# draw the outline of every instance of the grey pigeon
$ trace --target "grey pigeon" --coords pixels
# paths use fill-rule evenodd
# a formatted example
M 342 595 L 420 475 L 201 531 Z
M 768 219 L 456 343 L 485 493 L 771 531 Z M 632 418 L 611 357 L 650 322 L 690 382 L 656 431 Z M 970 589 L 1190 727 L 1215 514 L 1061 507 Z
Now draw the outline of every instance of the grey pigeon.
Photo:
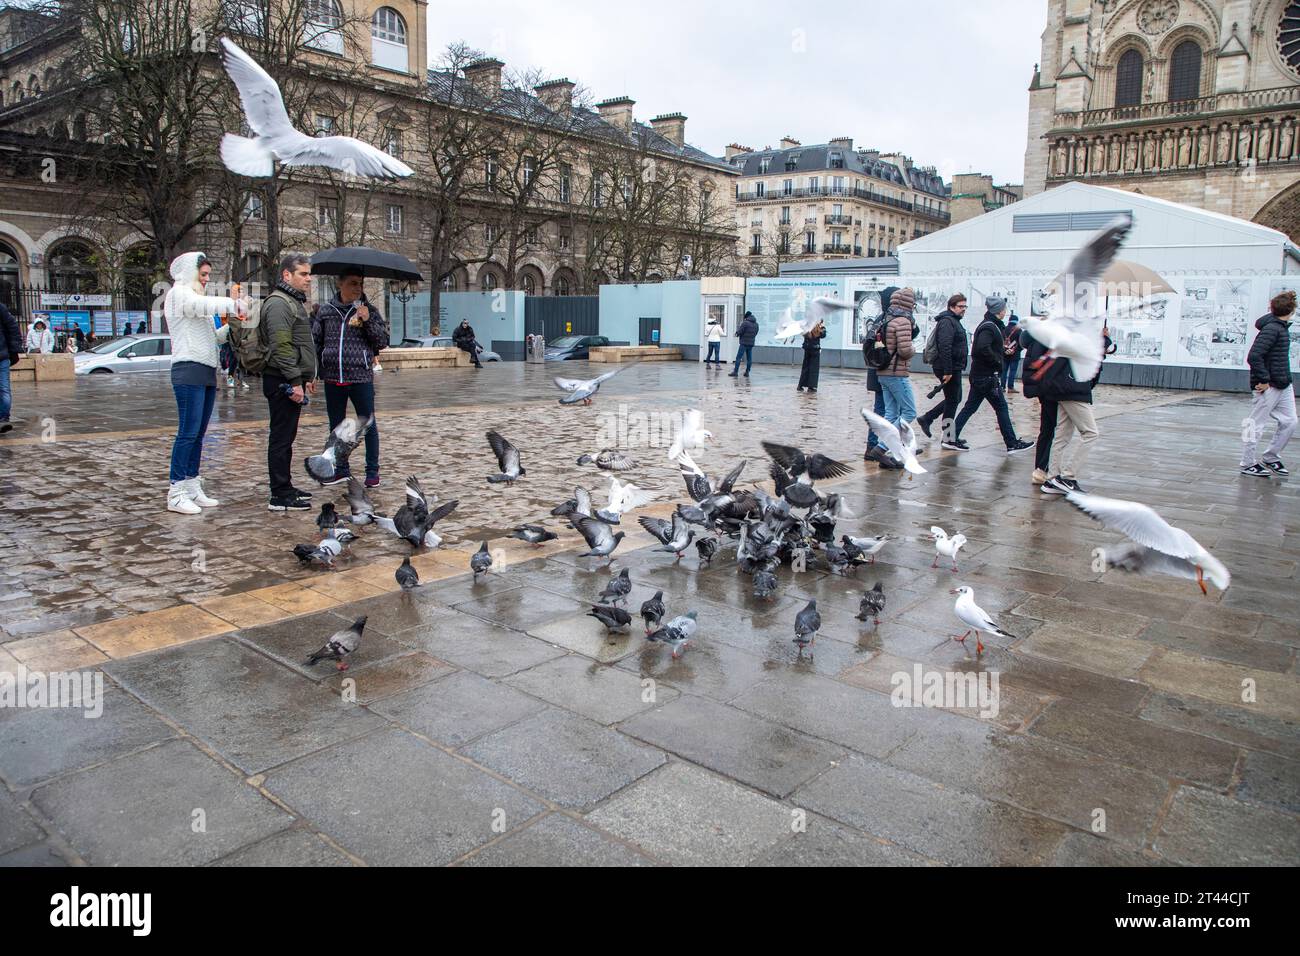
M 831 571 L 834 573 L 844 574 L 850 565 L 850 561 L 843 549 L 838 547 L 833 544 L 827 544 L 823 546 L 822 550 L 825 555 Z
M 497 460 L 500 474 L 487 476 L 488 483 L 512 483 L 520 477 L 528 474 L 521 464 L 520 453 L 516 447 L 497 432 L 491 430 L 485 433 L 490 446 Z
M 664 591 L 658 590 L 654 596 L 643 603 L 640 610 L 645 626 L 646 633 L 649 634 L 652 629 L 652 625 L 659 625 L 666 613 L 666 608 L 662 599 Z
M 322 504 L 320 512 L 316 520 L 317 527 L 322 531 L 332 528 L 338 524 L 339 518 L 334 504 L 330 502 L 326 502 Z
M 359 536 L 354 533 L 348 528 L 336 525 L 325 532 L 326 536 L 334 539 L 340 544 L 345 546 L 357 540 Z
M 615 533 L 609 524 L 592 517 L 572 515 L 568 517 L 571 524 L 583 537 L 587 544 L 589 550 L 578 555 L 580 557 L 603 557 L 611 560 L 612 554 L 626 534 L 621 531 Z
M 677 659 L 688 645 L 697 628 L 697 612 L 691 611 L 686 614 L 675 618 L 653 632 L 647 635 L 647 640 L 654 642 L 665 643 L 672 647 L 672 658 Z
M 628 568 L 623 568 L 619 574 L 612 578 L 597 599 L 602 603 L 616 603 L 620 601 L 625 601 L 632 588 Z
M 488 548 L 486 541 L 482 541 L 480 549 L 475 554 L 471 556 L 470 563 L 475 579 L 482 573 L 486 573 L 492 566 L 493 560 Z
M 614 606 L 596 605 L 587 614 L 604 624 L 607 630 L 611 632 L 615 630 L 626 630 L 631 624 L 631 615 L 625 610 Z
M 599 390 L 601 384 L 632 365 L 626 365 L 589 380 L 568 379 L 560 377 L 553 378 L 555 386 L 568 393 L 558 401 L 561 405 L 575 404 L 579 402 L 590 405 L 594 396 Z
M 349 476 L 345 496 L 351 512 L 351 523 L 358 525 L 364 525 L 372 523 L 374 519 L 374 505 L 364 484 L 356 478 Z
M 695 543 L 696 549 L 702 562 L 710 564 L 718 549 L 718 539 L 711 537 L 708 537 L 697 540 Z
M 644 516 L 638 519 L 638 524 L 664 545 L 655 551 L 675 552 L 679 559 L 684 551 L 690 544 L 695 533 L 678 513 L 674 513 L 671 522 L 662 519 Z
M 322 647 L 307 659 L 306 665 L 314 665 L 322 660 L 331 659 L 338 662 L 337 667 L 339 671 L 346 670 L 348 666 L 342 659 L 355 652 L 360 644 L 367 617 L 363 615 L 354 621 L 352 625 L 333 634 Z
M 537 525 L 526 524 L 515 528 L 509 537 L 527 542 L 537 547 L 541 547 L 545 542 L 558 539 L 557 534 Z
M 873 537 L 866 538 L 843 535 L 841 540 L 846 551 L 851 554 L 855 551 L 867 557 L 867 564 L 874 564 L 876 556 L 890 540 L 894 540 L 896 536 L 888 533 Z
M 784 490 L 784 498 L 793 507 L 804 509 L 811 508 L 820 503 L 821 498 L 812 486 L 801 482 L 793 482 Z
M 594 456 L 587 454 L 580 456 L 576 463 L 580 466 L 594 463 L 599 469 L 609 471 L 626 471 L 635 467 L 634 461 L 617 450 L 605 449 Z
M 392 523 L 394 532 L 416 548 L 423 547 L 435 548 L 441 543 L 441 538 L 432 530 L 435 523 L 446 517 L 454 511 L 459 503 L 458 499 L 453 499 L 424 514 L 421 518 L 417 518 L 418 510 L 404 505 L 394 516 Z M 388 523 L 380 520 L 382 516 L 376 515 L 376 523 L 382 528 L 386 528 Z
M 342 551 L 342 544 L 332 537 L 322 538 L 319 544 L 315 546 L 300 544 L 294 546 L 293 552 L 299 559 L 302 564 L 318 564 L 328 567 L 333 565 L 334 560 Z
M 846 464 L 816 453 L 807 455 L 797 448 L 763 440 L 761 445 L 771 458 L 787 471 L 791 477 L 796 479 L 805 474 L 812 480 L 817 480 L 847 476 L 852 471 Z
M 757 598 L 770 600 L 778 585 L 777 579 L 771 571 L 761 569 L 754 572 L 752 580 L 753 584 L 753 595 Z
M 885 609 L 886 599 L 883 588 L 883 582 L 878 581 L 872 589 L 865 592 L 860 602 L 859 614 L 855 616 L 861 621 L 866 621 L 868 617 L 873 618 L 875 624 L 880 624 L 879 615 Z
M 375 417 L 371 416 L 361 421 L 351 418 L 343 420 L 328 436 L 325 448 L 322 454 L 308 457 L 303 462 L 308 475 L 322 485 L 334 479 L 340 466 L 345 465 L 351 452 L 358 446 L 373 423 Z
M 417 571 L 412 565 L 409 556 L 404 558 L 402 563 L 395 572 L 396 581 L 403 590 L 409 590 L 418 587 L 419 583 L 419 576 Z
M 816 606 L 816 600 L 811 600 L 808 605 L 797 614 L 795 620 L 795 633 L 794 642 L 798 646 L 800 655 L 802 655 L 804 648 L 812 646 L 815 642 L 816 635 L 821 626 L 821 618 Z

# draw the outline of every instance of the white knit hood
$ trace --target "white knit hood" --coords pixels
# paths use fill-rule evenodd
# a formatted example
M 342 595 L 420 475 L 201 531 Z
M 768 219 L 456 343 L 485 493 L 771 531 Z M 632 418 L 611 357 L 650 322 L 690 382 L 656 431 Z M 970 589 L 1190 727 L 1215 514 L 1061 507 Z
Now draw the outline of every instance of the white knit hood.
M 187 252 L 175 258 L 168 268 L 174 283 L 164 298 L 163 310 L 171 337 L 173 362 L 191 361 L 215 367 L 218 363 L 217 345 L 227 339 L 228 331 L 227 327 L 216 329 L 214 317 L 221 314 L 230 314 L 236 312 L 236 303 L 229 297 L 204 296 L 198 278 L 199 267 L 208 261 L 202 252 Z

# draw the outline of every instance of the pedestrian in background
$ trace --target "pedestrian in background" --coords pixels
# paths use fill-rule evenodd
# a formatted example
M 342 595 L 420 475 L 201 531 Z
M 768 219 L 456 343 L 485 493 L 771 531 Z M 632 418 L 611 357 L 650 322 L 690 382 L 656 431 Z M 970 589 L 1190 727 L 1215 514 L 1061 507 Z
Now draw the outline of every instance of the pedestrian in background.
M 805 387 L 811 392 L 816 392 L 819 380 L 821 341 L 827 334 L 823 323 L 819 321 L 816 326 L 803 336 L 803 359 L 797 391 L 803 391 Z
M 1016 393 L 1015 383 L 1021 360 L 1022 347 L 1020 339 L 1021 327 L 1019 317 L 1012 313 L 1008 321 L 1004 341 L 1004 367 L 1002 377 L 1002 385 L 1006 392 L 1012 394 Z
M 12 407 L 11 368 L 19 359 L 23 346 L 21 330 L 16 320 L 4 305 L 0 302 L 0 434 L 13 430 L 10 420 Z
M 1297 411 L 1290 367 L 1290 325 L 1296 309 L 1296 292 L 1286 291 L 1274 297 L 1270 304 L 1270 312 L 1256 321 L 1257 334 L 1248 355 L 1251 388 L 1253 392 L 1251 414 L 1245 422 L 1241 473 L 1254 476 L 1278 475 L 1284 478 L 1290 474 L 1279 457 L 1297 427 Z M 1276 422 L 1275 434 L 1261 459 L 1257 454 L 1257 443 L 1270 417 Z
M 863 337 L 863 347 L 867 370 L 867 389 L 873 397 L 873 413 L 884 418 L 885 413 L 884 394 L 880 386 L 877 371 L 869 360 L 869 355 L 880 325 L 887 321 L 890 300 L 898 288 L 890 286 L 880 291 L 880 315 L 866 326 Z M 874 431 L 869 430 L 864 460 L 875 461 L 882 470 L 898 469 L 904 467 L 889 455 Z
M 26 342 L 26 352 L 30 354 L 40 353 L 45 354 L 53 353 L 55 349 L 55 336 L 44 319 L 37 319 L 32 324 L 28 331 Z
M 706 335 L 708 350 L 704 364 L 714 364 L 719 366 L 723 364 L 720 357 L 720 347 L 723 331 L 721 322 L 712 319 L 708 324 Z
M 752 353 L 759 326 L 751 311 L 746 311 L 736 334 L 739 341 L 739 346 L 732 371 L 728 377 L 737 377 L 741 358 L 745 359 L 745 369 L 744 376 L 749 377 L 752 360 Z
M 267 456 L 270 493 L 267 509 L 278 512 L 310 510 L 310 494 L 294 487 L 291 480 L 293 451 L 302 407 L 307 401 L 307 393 L 316 393 L 316 352 L 305 302 L 311 281 L 310 260 L 304 254 L 289 254 L 282 259 L 275 288 L 262 303 L 261 322 L 264 327 L 268 352 L 261 379 L 270 415 Z
M 932 369 L 943 388 L 943 399 L 917 420 L 927 438 L 932 437 L 931 428 L 936 418 L 940 419 L 942 439 L 945 448 L 952 441 L 955 418 L 963 395 L 962 380 L 969 358 L 969 346 L 962 320 L 968 308 L 968 301 L 963 294 L 957 293 L 949 298 L 946 310 L 937 316 L 934 334 L 937 353 Z
M 1045 494 L 1064 495 L 1071 491 L 1084 492 L 1077 480 L 1083 469 L 1092 446 L 1099 434 L 1092 405 L 1094 388 L 1100 376 L 1100 368 L 1091 380 L 1080 382 L 1073 377 L 1069 360 L 1059 358 L 1051 360 L 1040 376 L 1029 376 L 1024 381 L 1024 396 L 1038 399 L 1041 404 L 1040 425 L 1035 462 L 1035 480 Z M 1032 337 L 1026 336 L 1024 355 L 1027 367 L 1044 359 L 1049 349 Z
M 966 403 L 958 414 L 951 442 L 945 441 L 942 447 L 965 451 L 970 445 L 961 439 L 961 432 L 970 418 L 986 399 L 994 409 L 1001 434 L 1008 454 L 1014 454 L 1031 447 L 1033 443 L 1021 440 L 1015 432 L 1001 384 L 1006 329 L 1001 318 L 1006 314 L 1007 301 L 1000 297 L 995 296 L 987 298 L 985 317 L 975 331 L 971 347 L 970 390 Z
M 878 371 L 878 379 L 883 393 L 885 409 L 884 418 L 896 426 L 904 422 L 910 423 L 915 417 L 916 409 L 910 379 L 910 362 L 916 350 L 913 343 L 916 330 L 913 319 L 915 296 L 911 288 L 900 288 L 892 294 L 884 331 L 884 345 L 890 356 L 889 364 Z

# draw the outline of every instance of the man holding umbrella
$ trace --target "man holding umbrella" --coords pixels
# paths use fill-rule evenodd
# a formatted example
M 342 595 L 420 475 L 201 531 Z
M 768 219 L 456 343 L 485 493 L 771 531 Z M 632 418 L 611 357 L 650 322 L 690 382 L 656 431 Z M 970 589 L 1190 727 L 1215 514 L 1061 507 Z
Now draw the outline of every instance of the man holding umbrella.
M 337 292 L 331 300 L 323 304 L 312 319 L 312 332 L 323 380 L 329 424 L 331 431 L 343 421 L 350 400 L 360 421 L 375 414 L 373 367 L 375 356 L 389 344 L 388 326 L 379 310 L 368 302 L 364 292 L 364 280 L 359 267 L 346 267 L 337 280 Z M 365 435 L 366 470 L 365 486 L 379 486 L 379 439 L 377 423 L 372 425 Z M 345 461 L 327 485 L 345 482 L 350 475 L 350 467 Z

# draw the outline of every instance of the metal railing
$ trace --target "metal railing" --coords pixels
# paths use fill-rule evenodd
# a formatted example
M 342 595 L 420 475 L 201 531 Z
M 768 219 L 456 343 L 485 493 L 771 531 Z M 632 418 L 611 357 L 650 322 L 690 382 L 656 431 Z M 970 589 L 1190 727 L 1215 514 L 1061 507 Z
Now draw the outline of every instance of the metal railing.
M 826 225 L 832 225 L 851 226 L 853 221 L 851 216 L 839 215 L 835 215 L 831 214 L 824 217 Z
M 1255 110 L 1300 105 L 1300 86 L 1294 86 L 1218 94 L 1191 99 L 1166 101 L 1067 113 L 1055 113 L 1053 129 L 1072 129 L 1148 120 L 1155 120 L 1192 115 L 1222 112 Z

